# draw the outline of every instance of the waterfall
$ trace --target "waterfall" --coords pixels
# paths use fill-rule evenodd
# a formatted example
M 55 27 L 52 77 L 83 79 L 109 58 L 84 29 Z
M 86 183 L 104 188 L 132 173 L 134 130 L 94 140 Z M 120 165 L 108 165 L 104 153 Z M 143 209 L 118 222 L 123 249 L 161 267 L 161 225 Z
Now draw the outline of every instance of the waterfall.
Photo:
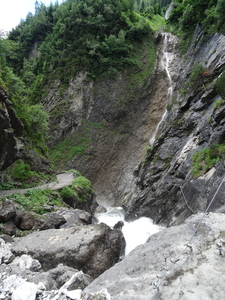
M 161 67 L 165 70 L 167 77 L 168 84 L 167 95 L 167 103 L 171 103 L 173 94 L 172 79 L 169 70 L 170 55 L 168 49 L 168 38 L 170 35 L 170 33 L 165 33 L 164 38 L 162 52 Z M 165 109 L 164 114 L 163 114 L 161 119 L 157 125 L 149 141 L 149 145 L 153 145 L 158 131 L 161 124 L 164 120 L 167 114 L 167 109 Z

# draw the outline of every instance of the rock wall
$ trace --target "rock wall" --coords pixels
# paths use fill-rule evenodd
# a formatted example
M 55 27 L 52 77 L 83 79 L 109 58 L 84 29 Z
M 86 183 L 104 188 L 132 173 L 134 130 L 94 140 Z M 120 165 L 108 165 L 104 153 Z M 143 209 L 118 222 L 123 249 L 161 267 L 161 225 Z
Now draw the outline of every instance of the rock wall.
M 141 163 L 138 170 L 136 187 L 125 204 L 127 211 L 127 219 L 133 218 L 144 215 L 153 218 L 155 222 L 159 222 L 168 226 L 182 223 L 190 214 L 205 210 L 209 202 L 214 195 L 225 174 L 224 160 L 220 160 L 202 176 L 194 177 L 192 171 L 193 167 L 192 156 L 196 151 L 224 142 L 225 133 L 224 118 L 224 100 L 217 94 L 215 82 L 222 72 L 225 65 L 224 49 L 225 45 L 225 36 L 218 34 L 212 36 L 204 34 L 202 28 L 198 27 L 195 32 L 192 43 L 184 56 L 177 58 L 174 64 L 176 68 L 170 68 L 176 97 L 171 104 L 172 108 L 167 113 L 166 117 L 161 125 L 161 132 L 153 146 L 148 152 L 145 162 Z M 225 186 L 222 185 L 211 210 L 224 212 L 224 200 Z M 194 67 L 200 64 L 204 68 L 200 78 L 194 80 L 189 88 L 185 84 L 189 82 Z M 222 105 L 215 104 L 218 99 Z
M 105 206 L 114 205 L 123 205 L 127 212 L 127 219 L 145 216 L 153 218 L 155 222 L 160 222 L 166 225 L 179 224 L 191 214 L 204 210 L 213 195 L 224 173 L 224 166 L 222 161 L 218 162 L 206 175 L 196 178 L 192 175 L 192 155 L 198 150 L 223 142 L 225 135 L 223 104 L 215 107 L 215 102 L 221 98 L 217 93 L 214 83 L 223 70 L 225 61 L 224 52 L 225 36 L 218 34 L 212 36 L 205 35 L 201 27 L 197 27 L 193 40 L 185 55 L 179 55 L 179 39 L 171 34 L 155 34 L 153 47 L 157 47 L 157 59 L 153 70 L 146 56 L 152 50 L 145 45 L 142 50 L 141 61 L 149 66 L 149 75 L 138 82 L 133 75 L 141 73 L 141 68 L 127 70 L 115 80 L 104 79 L 92 81 L 87 79 L 87 75 L 83 72 L 70 82 L 69 88 L 64 92 L 60 92 L 60 83 L 56 82 L 43 100 L 45 106 L 51 114 L 51 137 L 48 143 L 52 149 L 59 143 L 66 140 L 72 145 L 84 145 L 84 153 L 75 155 L 66 162 L 62 160 L 58 166 L 58 171 L 70 168 L 76 169 L 92 181 L 97 197 L 97 201 Z M 194 67 L 200 64 L 204 71 L 199 82 L 194 82 L 187 88 L 186 83 L 190 82 L 190 78 Z M 163 57 L 165 35 L 167 39 L 168 71 L 163 65 Z M 223 196 L 217 199 L 212 211 L 223 210 Z M 173 93 L 168 103 L 168 72 L 170 73 Z M 156 139 L 151 147 L 148 142 L 156 132 Z M 155 132 L 160 122 L 159 131 Z
M 20 146 L 20 142 L 17 138 L 22 136 L 23 132 L 23 126 L 19 119 L 17 118 L 13 109 L 12 105 L 8 99 L 7 93 L 4 89 L 0 87 L 0 146 L 0 170 L 3 170 L 9 166 L 14 161 L 19 157 Z
M 156 100 L 152 100 L 151 96 L 155 89 L 155 83 L 159 75 L 157 71 L 157 60 L 153 59 L 149 60 L 149 53 L 156 57 L 156 46 L 161 41 L 157 38 L 154 43 L 146 43 L 140 51 L 140 65 L 127 70 L 116 79 L 103 79 L 92 81 L 87 79 L 87 74 L 82 72 L 75 79 L 71 81 L 69 87 L 65 92 L 60 94 L 60 83 L 56 82 L 54 86 L 42 101 L 45 106 L 50 113 L 51 117 L 50 121 L 51 135 L 49 142 L 51 149 L 57 144 L 67 139 L 73 146 L 87 144 L 86 150 L 80 155 L 76 155 L 66 163 L 62 161 L 58 166 L 58 171 L 70 168 L 77 169 L 92 182 L 99 203 L 103 203 L 105 206 L 119 204 L 132 189 L 134 182 L 133 170 L 144 157 L 150 136 L 154 129 L 154 123 L 159 121 L 164 107 L 163 103 L 159 106 Z M 144 68 L 147 75 L 143 75 Z M 143 80 L 138 77 L 145 76 Z

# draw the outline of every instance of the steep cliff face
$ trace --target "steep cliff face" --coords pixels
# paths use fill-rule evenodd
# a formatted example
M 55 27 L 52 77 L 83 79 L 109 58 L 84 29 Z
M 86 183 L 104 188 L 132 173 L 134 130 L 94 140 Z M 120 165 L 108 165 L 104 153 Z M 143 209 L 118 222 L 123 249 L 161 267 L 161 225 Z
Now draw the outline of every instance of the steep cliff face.
M 216 89 L 216 80 L 223 71 L 225 60 L 224 53 L 225 37 L 221 35 L 208 36 L 204 34 L 202 28 L 197 27 L 193 40 L 185 55 L 179 55 L 178 38 L 170 33 L 158 33 L 155 37 L 154 44 L 146 43 L 139 53 L 139 68 L 127 70 L 116 80 L 107 79 L 96 81 L 89 80 L 86 73 L 80 73 L 71 83 L 65 92 L 60 91 L 60 83 L 56 82 L 42 101 L 50 113 L 51 133 L 49 144 L 55 156 L 59 154 L 56 150 L 61 148 L 57 166 L 58 170 L 76 168 L 92 181 L 97 196 L 98 202 L 105 205 L 124 205 L 128 219 L 144 216 L 152 217 L 155 221 L 168 225 L 180 223 L 191 214 L 204 210 L 221 181 L 225 170 L 222 159 L 209 169 L 207 174 L 193 175 L 193 166 L 192 157 L 195 152 L 223 142 L 225 134 L 223 101 Z M 219 196 L 211 210 L 222 210 L 223 200 Z M 157 60 L 153 66 L 148 54 L 154 55 L 153 47 L 157 47 Z M 222 196 L 223 186 L 220 191 Z
M 121 202 L 125 196 L 132 190 L 134 183 L 133 171 L 143 158 L 149 141 L 150 133 L 154 131 L 154 124 L 160 120 L 164 105 L 158 103 L 157 99 L 152 99 L 152 94 L 159 75 L 155 64 L 156 52 L 156 44 L 150 38 L 139 51 L 139 66 L 126 71 L 116 79 L 103 79 L 96 81 L 88 80 L 86 73 L 81 73 L 71 82 L 69 87 L 63 95 L 59 90 L 59 83 L 55 83 L 54 87 L 43 100 L 43 103 L 50 113 L 51 138 L 48 145 L 54 149 L 55 144 L 65 145 L 65 156 L 69 149 L 73 149 L 75 154 L 68 162 L 64 162 L 65 158 L 63 154 L 57 167 L 59 170 L 74 168 L 90 179 L 94 187 L 99 202 L 111 205 Z
M 216 149 L 217 145 L 224 142 L 225 135 L 224 116 L 225 118 L 224 102 L 216 89 L 216 81 L 222 72 L 225 64 L 224 50 L 225 44 L 225 36 L 218 34 L 211 36 L 204 35 L 202 29 L 198 27 L 194 35 L 192 43 L 185 56 L 175 58 L 174 64 L 175 68 L 170 68 L 175 98 L 170 103 L 172 107 L 161 125 L 161 131 L 151 150 L 148 151 L 146 162 L 140 164 L 136 187 L 133 193 L 128 197 L 125 205 L 127 209 L 127 219 L 143 215 L 148 216 L 159 222 L 169 225 L 182 223 L 190 214 L 205 210 L 209 202 L 214 195 L 225 174 L 225 170 L 223 158 L 216 162 L 218 156 L 214 156 L 216 164 L 197 174 L 193 175 L 193 166 L 192 155 L 198 151 L 204 149 Z M 224 212 L 224 197 L 225 187 L 223 183 L 210 210 Z M 202 160 L 206 159 L 202 155 Z M 203 160 L 200 164 L 204 165 Z M 213 159 L 213 153 L 210 158 Z
M 24 125 L 20 119 L 17 116 L 13 106 L 13 103 L 9 101 L 7 91 L 0 87 L 0 171 L 3 171 L 10 167 L 10 165 L 13 170 L 13 163 L 19 159 L 21 159 L 29 163 L 32 170 L 38 172 L 42 172 L 46 174 L 50 173 L 50 165 L 48 160 L 44 157 L 37 154 L 31 147 L 29 143 L 24 136 Z M 1 181 L 13 180 L 10 175 L 12 171 L 8 171 L 10 178 L 5 178 L 5 173 L 3 172 L 1 174 Z
M 3 170 L 9 166 L 14 161 L 20 156 L 19 151 L 20 153 L 20 143 L 17 138 L 22 136 L 23 132 L 23 126 L 19 119 L 17 118 L 13 109 L 12 105 L 8 99 L 6 91 L 0 87 L 0 146 L 1 144 L 0 151 L 0 170 Z

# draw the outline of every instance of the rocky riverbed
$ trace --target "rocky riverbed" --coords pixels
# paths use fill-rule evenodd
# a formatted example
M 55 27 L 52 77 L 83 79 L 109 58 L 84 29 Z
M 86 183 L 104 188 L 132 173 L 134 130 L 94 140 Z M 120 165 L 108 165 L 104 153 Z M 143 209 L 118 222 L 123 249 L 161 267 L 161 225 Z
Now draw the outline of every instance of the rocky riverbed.
M 149 237 L 146 243 L 137 247 L 121 261 L 115 264 L 99 276 L 99 268 L 105 261 L 105 254 L 109 253 L 106 240 L 106 232 L 111 234 L 112 249 L 114 247 L 112 237 L 120 236 L 119 232 L 101 224 L 94 229 L 94 224 L 80 227 L 76 226 L 65 229 L 54 229 L 36 232 L 25 237 L 10 239 L 6 239 L 6 236 L 2 236 L 6 241 L 0 238 L 0 299 L 25 300 L 39 300 L 44 299 L 53 300 L 97 300 L 132 300 L 136 299 L 145 300 L 167 299 L 198 300 L 224 299 L 225 295 L 223 285 L 225 278 L 224 250 L 225 236 L 225 214 L 211 213 L 204 215 L 200 213 L 189 217 L 184 224 L 167 228 Z M 92 249 L 97 248 L 97 242 L 87 245 L 91 240 L 91 236 L 98 236 L 97 241 L 103 240 L 101 252 L 97 253 Z M 83 259 L 78 263 L 79 258 Z M 84 264 L 82 268 L 82 260 Z

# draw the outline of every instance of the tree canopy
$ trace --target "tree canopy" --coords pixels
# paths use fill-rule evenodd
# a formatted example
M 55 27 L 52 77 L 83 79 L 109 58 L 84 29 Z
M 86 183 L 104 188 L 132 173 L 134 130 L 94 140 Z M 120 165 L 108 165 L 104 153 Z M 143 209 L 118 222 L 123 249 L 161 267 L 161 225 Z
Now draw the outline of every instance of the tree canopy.
M 224 0 L 211 0 L 207 1 L 203 0 L 174 0 L 176 7 L 172 12 L 170 18 L 170 22 L 175 23 L 179 23 L 181 27 L 184 31 L 187 30 L 192 29 L 198 24 L 204 25 L 206 30 L 213 32 L 218 32 L 225 33 L 225 4 Z

